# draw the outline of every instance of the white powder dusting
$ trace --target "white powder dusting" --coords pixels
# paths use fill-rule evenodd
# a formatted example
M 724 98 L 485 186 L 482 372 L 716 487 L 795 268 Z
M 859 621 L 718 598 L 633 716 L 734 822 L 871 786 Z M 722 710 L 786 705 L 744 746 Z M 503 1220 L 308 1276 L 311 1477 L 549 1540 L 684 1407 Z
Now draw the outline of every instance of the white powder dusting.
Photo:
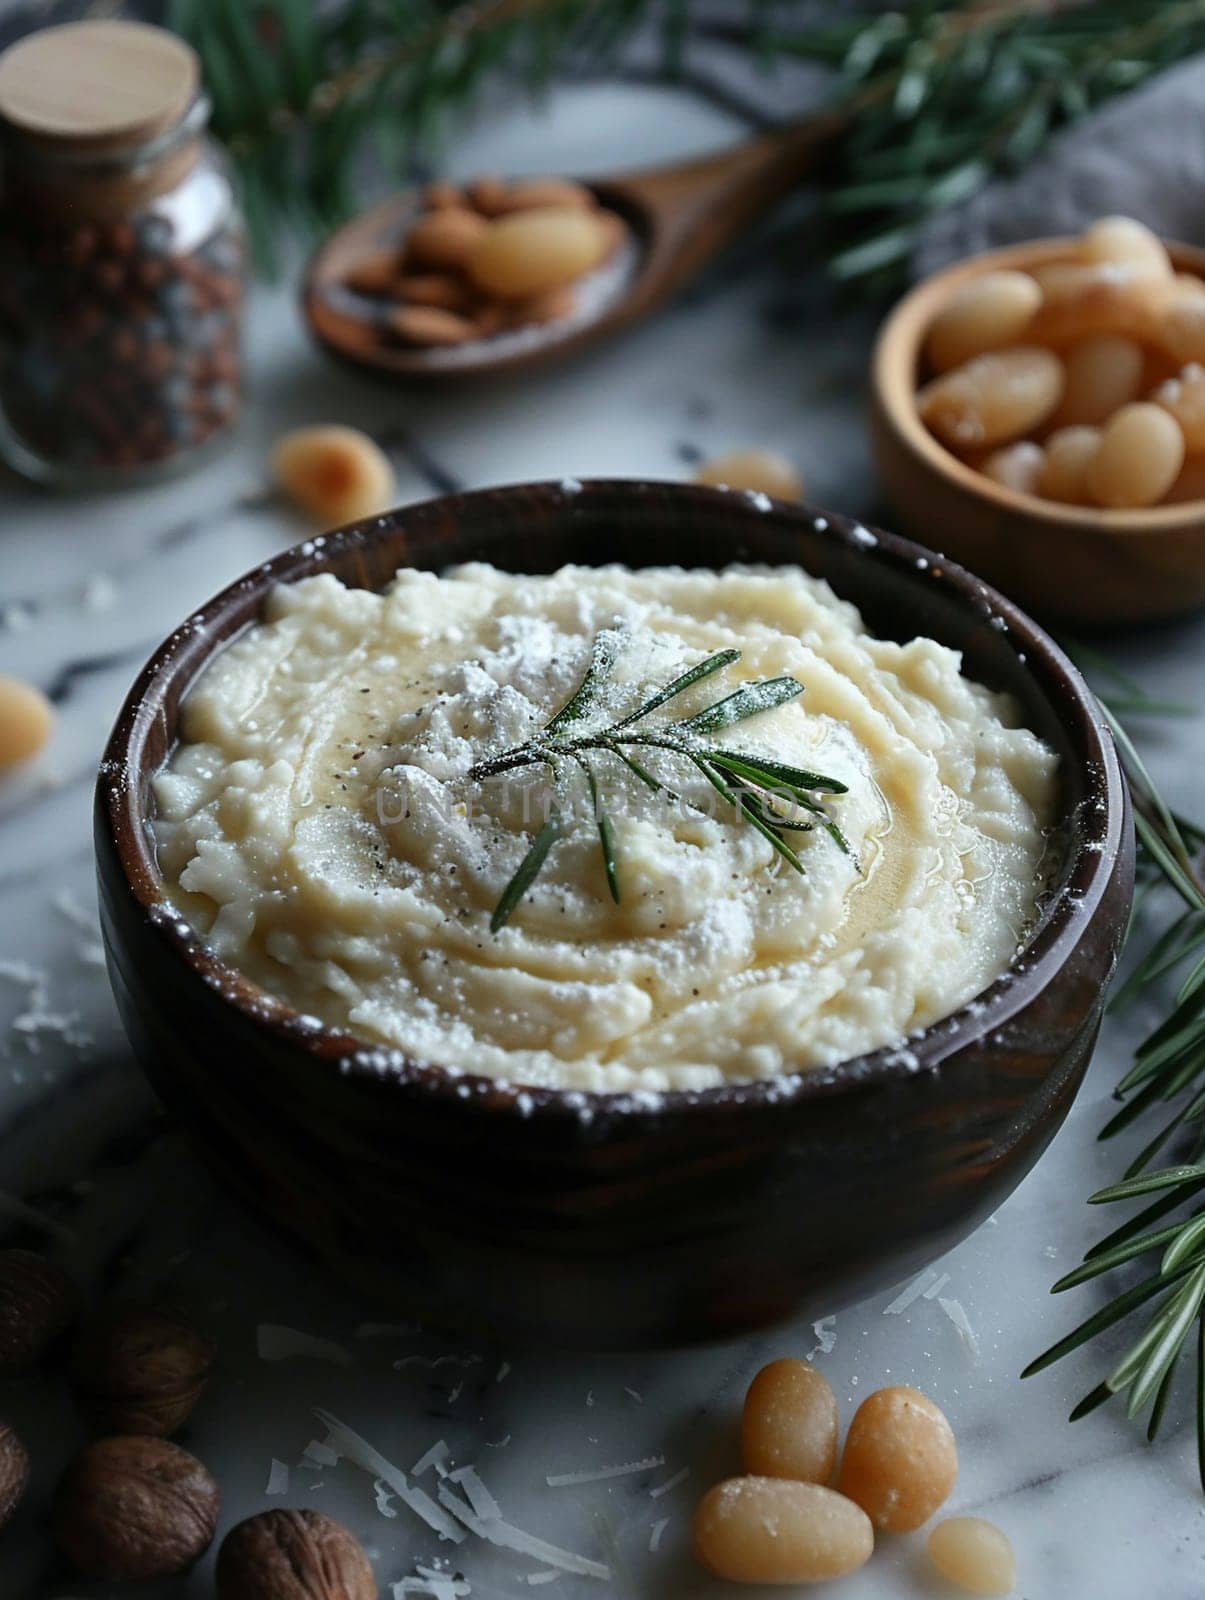
M 303 1450 L 303 1460 L 306 1464 L 322 1469 L 336 1465 L 340 1459 L 339 1454 L 326 1443 L 312 1438 Z
M 415 1462 L 411 1470 L 412 1476 L 418 1477 L 433 1469 L 440 1478 L 446 1476 L 447 1466 L 451 1458 L 449 1448 L 445 1440 L 439 1439 Z
M 981 1358 L 979 1343 L 965 1310 L 958 1300 L 939 1297 L 937 1303 L 955 1327 L 965 1350 L 972 1364 L 977 1365 Z
M 438 1506 L 424 1490 L 411 1483 L 404 1472 L 380 1453 L 364 1438 L 332 1414 L 316 1407 L 314 1413 L 328 1430 L 329 1442 L 370 1477 L 384 1481 L 406 1505 L 442 1538 L 458 1543 L 464 1539 L 464 1530 Z
M 883 1315 L 895 1315 L 902 1314 L 932 1286 L 938 1275 L 932 1269 L 927 1269 L 920 1274 L 884 1308 Z
M 835 1315 L 816 1320 L 812 1325 L 814 1334 L 818 1341 L 809 1353 L 807 1360 L 812 1360 L 818 1355 L 829 1355 L 835 1347 L 837 1336 L 835 1324 L 836 1320 Z
M 48 973 L 21 961 L 2 959 L 0 963 L 0 977 L 25 989 L 24 1007 L 8 1026 L 32 1055 L 40 1053 L 42 1038 L 46 1035 L 57 1037 L 67 1044 L 82 1048 L 92 1043 L 91 1036 L 81 1025 L 79 1011 L 59 1011 L 50 1008 Z
M 576 1486 L 636 1474 L 664 1466 L 665 1460 L 664 1455 L 656 1455 L 626 1463 L 562 1474 L 546 1475 L 545 1481 L 548 1486 L 554 1488 Z

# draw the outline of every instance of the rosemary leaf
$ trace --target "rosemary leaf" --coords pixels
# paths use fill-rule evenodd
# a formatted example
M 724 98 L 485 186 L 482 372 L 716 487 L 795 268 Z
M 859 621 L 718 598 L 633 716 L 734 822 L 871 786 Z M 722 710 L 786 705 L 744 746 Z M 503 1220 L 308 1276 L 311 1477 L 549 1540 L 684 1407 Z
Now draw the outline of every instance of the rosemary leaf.
M 766 787 L 778 782 L 793 791 L 817 791 L 835 794 L 848 793 L 847 785 L 831 777 L 754 755 L 721 747 L 704 751 L 705 756 L 714 763 L 728 766 L 739 775 L 747 776 Z
M 1149 1421 L 1147 1432 L 1147 1442 L 1154 1442 L 1160 1429 L 1175 1376 L 1175 1362 L 1168 1365 L 1157 1393 Z
M 1146 1082 L 1144 1087 L 1128 1101 L 1121 1108 L 1101 1129 L 1098 1135 L 1099 1140 L 1106 1141 L 1114 1137 L 1125 1129 L 1153 1104 L 1162 1099 L 1163 1093 L 1163 1085 L 1159 1080 Z
M 615 745 L 608 743 L 606 748 L 621 760 L 645 786 L 658 795 L 663 795 L 672 803 L 681 803 L 681 797 L 673 790 L 659 780 L 631 755 Z
M 760 832 L 796 871 L 804 872 L 802 861 L 782 836 L 783 830 L 809 831 L 813 823 L 778 814 L 769 804 L 776 789 L 787 788 L 791 802 L 818 822 L 844 851 L 850 850 L 843 834 L 810 791 L 839 795 L 847 790 L 840 781 L 783 763 L 699 749 L 698 731 L 703 728 L 720 727 L 789 702 L 804 689 L 795 678 L 786 677 L 746 685 L 684 721 L 637 731 L 631 725 L 684 690 L 739 660 L 741 652 L 729 649 L 712 655 L 655 692 L 632 713 L 608 725 L 581 729 L 627 641 L 626 630 L 618 626 L 601 631 L 594 641 L 590 662 L 576 691 L 539 732 L 525 742 L 482 759 L 469 769 L 468 780 L 479 782 L 522 767 L 545 764 L 552 768 L 554 787 L 567 760 L 582 769 L 590 790 L 609 891 L 616 904 L 620 901 L 617 836 L 613 820 L 600 803 L 597 777 L 586 753 L 601 751 L 618 757 L 647 789 L 680 803 L 687 803 L 623 747 L 652 748 L 693 764 L 739 816 Z M 538 873 L 565 820 L 555 807 L 504 893 L 490 921 L 494 932 L 503 926 Z M 756 794 L 756 803 L 744 789 L 731 787 L 721 774 L 722 763 L 743 765 L 752 778 L 733 772 Z
M 1185 1106 L 1179 1110 L 1148 1144 L 1143 1147 L 1126 1168 L 1126 1177 L 1131 1178 L 1141 1174 L 1153 1158 L 1186 1119 L 1190 1106 Z
M 777 708 L 803 694 L 803 685 L 793 677 L 784 676 L 744 685 L 728 696 L 690 717 L 671 726 L 692 735 L 712 733 L 751 717 Z
M 778 763 L 756 764 L 747 759 L 734 757 L 725 749 L 703 752 L 711 764 L 767 791 L 767 804 L 770 797 L 782 797 L 781 790 L 787 790 L 792 803 L 812 816 L 847 856 L 853 853 L 848 841 L 839 827 L 822 807 L 800 787 L 774 774 L 795 770 L 804 778 L 810 779 L 817 776 L 798 769 L 791 769 Z M 809 832 L 810 825 L 795 823 L 778 815 L 770 808 L 774 826 L 797 827 Z M 844 785 L 834 788 L 837 780 L 821 779 L 813 787 L 826 786 L 829 793 L 846 792 Z
M 599 833 L 604 869 L 611 897 L 615 904 L 619 904 L 621 899 L 617 870 L 615 837 L 613 825 L 609 816 L 601 806 L 595 772 L 582 755 L 575 755 L 574 759 L 586 776 L 592 807 Z
M 1100 1406 L 1113 1398 L 1113 1391 L 1103 1382 L 1098 1385 L 1073 1408 L 1068 1417 L 1069 1422 L 1075 1422 L 1090 1414 Z
M 1169 1246 L 1161 1259 L 1160 1269 L 1166 1276 L 1189 1260 L 1196 1251 L 1198 1245 L 1205 1241 L 1205 1213 L 1202 1213 L 1188 1223 L 1180 1225 L 1176 1239 Z
M 1129 1417 L 1134 1417 L 1152 1397 L 1179 1351 L 1205 1299 L 1205 1266 L 1199 1266 L 1183 1286 L 1170 1307 L 1167 1321 L 1159 1339 L 1152 1347 L 1141 1369 L 1133 1380 L 1128 1408 Z
M 1089 1196 L 1088 1204 L 1110 1203 L 1163 1189 L 1176 1187 L 1205 1178 L 1205 1165 L 1183 1165 L 1168 1168 L 1104 1188 Z
M 775 850 L 802 876 L 805 871 L 803 864 L 795 852 L 757 813 L 738 792 L 731 789 L 714 769 L 701 756 L 693 755 L 689 758 L 718 792 L 745 817 L 748 822 L 769 841 Z
M 1179 964 L 1185 957 L 1205 942 L 1205 923 L 1195 912 L 1184 910 L 1159 937 L 1144 958 L 1138 962 L 1109 1000 L 1110 1010 L 1120 1010 L 1134 998 L 1141 988 L 1156 981 Z M 1118 1087 L 1123 1092 L 1129 1085 L 1128 1076 Z
M 620 627 L 601 630 L 595 639 L 590 662 L 578 690 L 546 726 L 545 732 L 554 735 L 585 717 L 595 704 L 599 691 L 608 680 L 621 650 L 627 642 L 626 630 Z
M 1121 1243 L 1137 1236 L 1150 1223 L 1158 1220 L 1189 1201 L 1205 1187 L 1205 1179 L 1181 1189 L 1167 1193 L 1103 1237 L 1085 1253 L 1085 1260 L 1094 1260 Z
M 552 808 L 548 818 L 538 832 L 515 873 L 505 888 L 490 919 L 490 931 L 496 934 L 507 922 L 538 874 L 553 844 L 560 835 L 562 823 L 559 812 Z
M 1086 1320 L 1028 1364 L 1021 1374 L 1022 1379 L 1034 1376 L 1120 1321 L 1132 1311 L 1168 1287 L 1175 1279 L 1156 1274 L 1129 1289 Z M 1178 1276 L 1185 1276 L 1188 1270 L 1184 1268 Z
M 696 683 L 740 660 L 741 651 L 734 649 L 726 649 L 710 656 L 670 682 L 628 715 L 613 725 L 615 730 L 627 727 L 640 720 Z
M 1158 1308 L 1152 1321 L 1116 1365 L 1105 1380 L 1106 1385 L 1114 1394 L 1131 1384 L 1137 1374 L 1144 1366 L 1151 1351 L 1159 1347 L 1174 1318 L 1179 1299 L 1178 1291 L 1166 1296 Z
M 1162 1229 L 1140 1235 L 1094 1257 L 1088 1257 L 1081 1265 L 1058 1280 L 1051 1288 L 1051 1293 L 1060 1293 L 1077 1286 L 1136 1257 L 1181 1237 L 1183 1223 L 1175 1222 Z M 1165 1273 L 1170 1271 L 1166 1255 L 1159 1269 Z

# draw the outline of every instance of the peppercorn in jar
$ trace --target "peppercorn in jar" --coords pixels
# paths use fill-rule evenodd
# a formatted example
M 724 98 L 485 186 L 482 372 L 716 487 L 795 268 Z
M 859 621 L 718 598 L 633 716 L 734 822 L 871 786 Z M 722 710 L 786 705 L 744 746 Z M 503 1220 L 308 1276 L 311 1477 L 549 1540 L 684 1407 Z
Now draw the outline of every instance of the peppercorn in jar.
M 231 428 L 241 408 L 240 325 L 244 283 L 244 233 L 231 178 L 218 148 L 204 135 L 210 106 L 199 86 L 199 62 L 189 46 L 161 28 L 106 20 L 44 29 L 9 47 L 0 60 L 0 449 L 13 467 L 33 478 L 66 485 L 132 482 L 185 464 Z

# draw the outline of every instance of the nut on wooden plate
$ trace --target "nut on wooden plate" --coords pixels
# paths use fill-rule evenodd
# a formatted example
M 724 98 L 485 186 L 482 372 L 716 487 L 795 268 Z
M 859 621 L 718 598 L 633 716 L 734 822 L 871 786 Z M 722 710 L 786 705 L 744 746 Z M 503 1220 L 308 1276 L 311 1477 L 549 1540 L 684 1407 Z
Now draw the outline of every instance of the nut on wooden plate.
M 98 1432 L 166 1436 L 175 1432 L 192 1412 L 216 1359 L 216 1345 L 173 1311 L 129 1304 L 110 1309 L 85 1326 L 77 1342 L 72 1369 L 79 1409 Z
M 0 1250 L 0 1374 L 16 1373 L 36 1365 L 70 1326 L 78 1313 L 79 1295 L 76 1286 L 63 1270 L 42 1256 L 20 1249 Z
M 189 1453 L 164 1439 L 144 1436 L 116 1436 L 95 1441 L 76 1456 L 61 1479 L 53 1506 L 52 1531 L 59 1550 L 82 1575 L 111 1582 L 140 1581 L 177 1574 L 189 1568 L 212 1542 L 220 1507 L 219 1487 L 202 1463 Z
M 235 1527 L 224 1540 L 218 1555 L 216 1578 L 218 1600 L 377 1600 L 377 1587 L 371 1566 L 361 1545 L 345 1526 L 317 1511 L 279 1509 L 255 1515 Z
M 10 1521 L 25 1492 L 28 1483 L 30 1466 L 28 1454 L 20 1438 L 10 1426 L 0 1420 L 0 1529 Z

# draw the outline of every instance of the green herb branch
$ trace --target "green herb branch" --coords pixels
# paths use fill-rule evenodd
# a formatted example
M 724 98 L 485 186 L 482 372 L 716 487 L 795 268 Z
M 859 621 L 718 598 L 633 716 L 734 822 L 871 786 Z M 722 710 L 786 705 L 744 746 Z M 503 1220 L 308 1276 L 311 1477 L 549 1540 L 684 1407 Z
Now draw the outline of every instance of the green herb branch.
M 836 101 L 852 111 L 849 127 L 826 169 L 825 202 L 831 233 L 830 268 L 837 277 L 881 293 L 898 289 L 926 217 L 968 199 L 998 174 L 1016 172 L 1031 161 L 1055 130 L 1205 48 L 1205 0 L 1019 0 L 960 0 L 950 5 L 921 0 L 913 5 L 812 29 L 768 28 L 761 47 L 770 58 L 793 54 L 833 65 L 838 75 Z
M 679 794 L 649 770 L 635 752 L 660 752 L 683 760 L 700 773 L 733 811 L 758 831 L 793 869 L 803 874 L 804 865 L 784 835 L 821 826 L 845 854 L 851 853 L 847 839 L 815 796 L 847 793 L 847 785 L 826 775 L 714 743 L 710 737 L 749 718 L 784 705 L 803 692 L 803 685 L 790 675 L 749 683 L 682 719 L 645 727 L 647 717 L 692 687 L 736 664 L 742 653 L 732 648 L 716 652 L 657 689 L 618 719 L 601 721 L 600 699 L 629 636 L 618 626 L 598 633 L 585 674 L 576 692 L 533 738 L 476 763 L 467 776 L 478 783 L 521 768 L 546 766 L 551 776 L 552 798 L 546 819 L 496 905 L 489 926 L 497 933 L 506 923 L 538 875 L 552 847 L 566 828 L 566 790 L 571 767 L 584 776 L 592 805 L 609 892 L 617 904 L 621 895 L 615 826 L 601 799 L 597 771 L 591 758 L 608 756 L 622 763 L 640 782 L 670 803 L 683 803 Z
M 706 34 L 743 48 L 765 68 L 790 55 L 812 59 L 834 68 L 834 102 L 849 118 L 824 169 L 831 267 L 838 276 L 876 292 L 897 287 L 926 216 L 968 198 L 998 173 L 1021 169 L 1057 128 L 1205 47 L 1205 0 L 920 0 L 910 6 L 857 14 L 823 27 L 792 27 L 788 9 L 750 0 L 746 19 L 723 27 L 693 14 L 686 0 L 337 0 L 327 7 L 300 0 L 172 0 L 168 18 L 197 48 L 214 108 L 214 126 L 239 166 L 248 216 L 259 259 L 271 265 L 280 223 L 326 230 L 354 209 L 352 175 L 365 148 L 372 146 L 399 180 L 411 176 L 416 158 L 431 159 L 452 116 L 465 110 L 487 81 L 504 76 L 536 95 L 559 67 L 578 61 L 595 73 L 610 63 L 639 25 L 659 28 L 667 78 L 686 63 L 693 39 Z
M 413 181 L 416 161 L 433 159 L 451 117 L 464 112 L 487 83 L 503 75 L 536 96 L 572 50 L 603 66 L 652 8 L 650 0 L 353 0 L 324 5 L 304 0 L 170 0 L 168 20 L 197 50 L 213 108 L 213 126 L 238 168 L 255 258 L 267 272 L 276 270 L 281 224 L 308 233 L 326 232 L 364 203 L 352 183 L 358 164 L 370 149 L 396 181 Z M 666 49 L 673 33 L 666 18 Z
M 1148 1438 L 1154 1440 L 1164 1419 L 1179 1367 L 1178 1357 L 1196 1326 L 1195 1397 L 1200 1475 L 1205 1490 L 1205 1203 L 1194 1205 L 1205 1192 L 1205 885 L 1199 871 L 1205 828 L 1177 814 L 1163 798 L 1111 704 L 1142 714 L 1179 714 L 1187 709 L 1148 698 L 1138 685 L 1078 646 L 1073 653 L 1108 673 L 1114 691 L 1104 705 L 1130 785 L 1140 850 L 1138 904 L 1158 887 L 1171 887 L 1180 907 L 1111 998 L 1112 1009 L 1123 1006 L 1143 988 L 1180 970 L 1184 972 L 1169 1015 L 1136 1049 L 1134 1063 L 1114 1092 L 1122 1106 L 1100 1132 L 1107 1141 L 1149 1112 L 1174 1104 L 1175 1109 L 1127 1168 L 1124 1179 L 1091 1195 L 1090 1204 L 1114 1204 L 1153 1196 L 1148 1203 L 1091 1247 L 1081 1265 L 1055 1283 L 1053 1292 L 1062 1293 L 1146 1256 L 1150 1271 L 1032 1362 L 1022 1376 L 1038 1373 L 1155 1300 L 1157 1304 L 1139 1335 L 1100 1383 L 1073 1408 L 1071 1421 L 1085 1416 L 1118 1393 L 1125 1393 L 1131 1418 L 1149 1405 Z M 1175 1134 L 1192 1132 L 1187 1162 L 1148 1172 L 1151 1161 Z

